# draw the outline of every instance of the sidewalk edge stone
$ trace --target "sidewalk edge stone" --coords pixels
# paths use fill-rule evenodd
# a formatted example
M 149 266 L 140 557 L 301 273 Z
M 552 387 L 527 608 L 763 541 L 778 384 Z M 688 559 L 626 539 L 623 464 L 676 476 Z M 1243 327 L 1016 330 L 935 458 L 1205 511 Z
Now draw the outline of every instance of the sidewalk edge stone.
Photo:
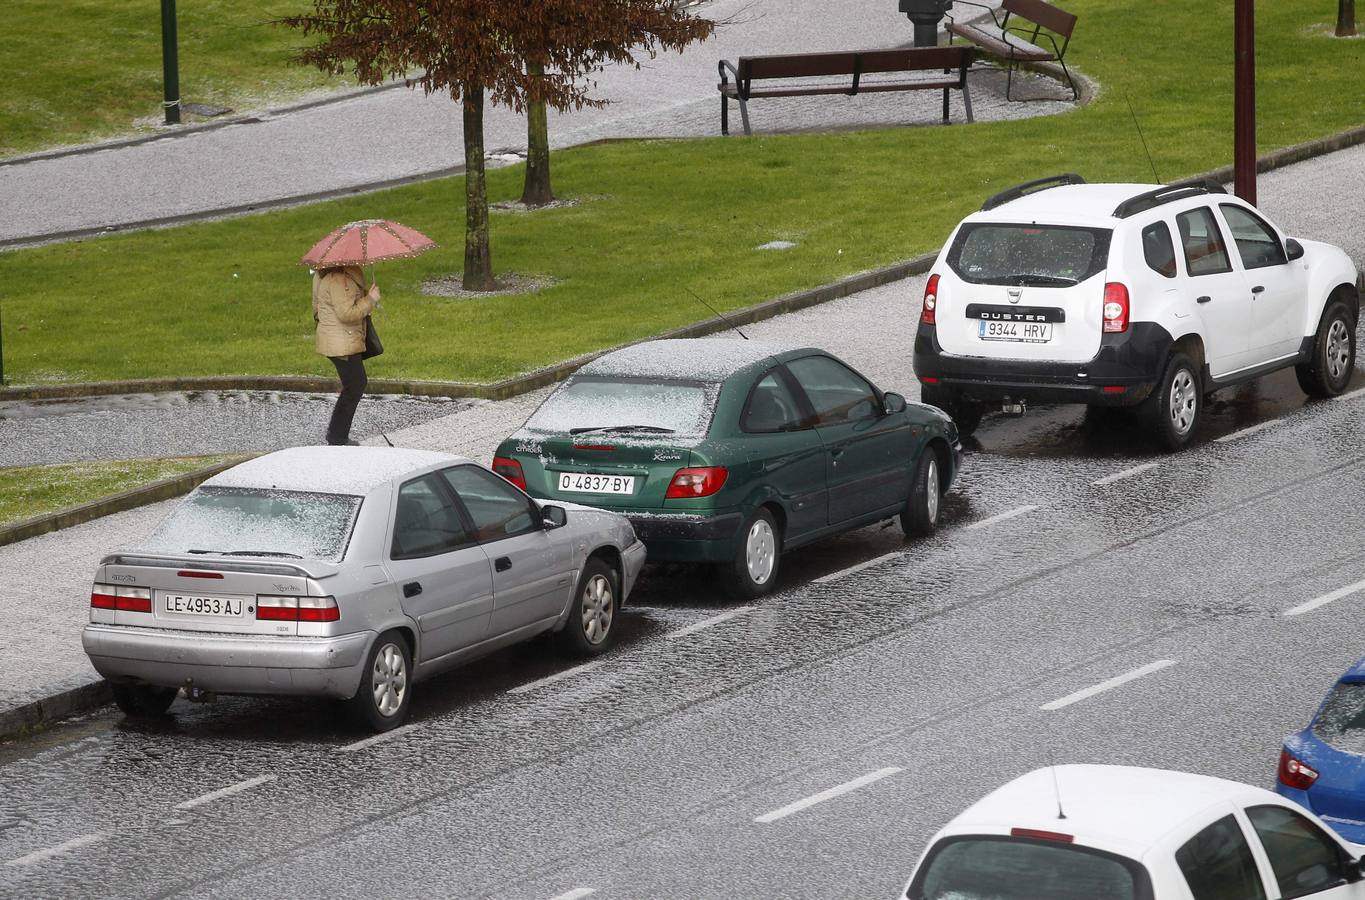
M 92 711 L 112 701 L 112 694 L 109 683 L 92 675 L 92 682 L 44 696 L 13 708 L 0 711 L 0 740 L 7 740 L 81 714 Z

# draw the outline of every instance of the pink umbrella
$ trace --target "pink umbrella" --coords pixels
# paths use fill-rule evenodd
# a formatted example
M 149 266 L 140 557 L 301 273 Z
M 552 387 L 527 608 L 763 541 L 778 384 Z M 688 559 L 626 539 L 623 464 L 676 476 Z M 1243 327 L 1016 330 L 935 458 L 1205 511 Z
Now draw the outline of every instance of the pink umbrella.
M 301 264 L 314 268 L 326 268 L 340 266 L 364 266 L 384 260 L 414 257 L 436 246 L 434 241 L 410 227 L 389 220 L 364 220 L 347 224 L 333 231 L 315 245 L 301 260 Z

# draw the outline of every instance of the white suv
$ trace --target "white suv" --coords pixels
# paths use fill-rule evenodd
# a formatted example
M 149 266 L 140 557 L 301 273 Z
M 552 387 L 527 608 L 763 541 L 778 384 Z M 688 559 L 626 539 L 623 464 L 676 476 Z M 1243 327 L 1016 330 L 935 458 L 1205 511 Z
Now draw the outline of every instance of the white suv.
M 1292 365 L 1305 392 L 1318 398 L 1342 393 L 1353 372 L 1359 300 L 1356 269 L 1344 252 L 1332 245 L 1287 237 L 1253 208 L 1215 183 L 1188 185 L 1087 184 L 1077 175 L 1063 175 L 1019 185 L 994 196 L 956 228 L 932 268 L 914 348 L 914 369 L 922 385 L 922 399 L 951 413 L 963 435 L 973 431 L 989 403 L 1017 413 L 1033 402 L 1137 407 L 1167 449 L 1180 449 L 1195 432 L 1205 394 Z

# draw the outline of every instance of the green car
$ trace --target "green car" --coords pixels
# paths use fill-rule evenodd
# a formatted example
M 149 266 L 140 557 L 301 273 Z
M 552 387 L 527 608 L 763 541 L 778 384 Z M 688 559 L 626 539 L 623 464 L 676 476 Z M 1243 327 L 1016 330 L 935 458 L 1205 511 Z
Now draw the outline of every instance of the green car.
M 938 522 L 941 497 L 959 471 L 961 446 L 955 424 L 942 411 L 881 391 L 847 365 L 821 350 L 728 339 L 650 341 L 614 351 L 582 367 L 547 398 L 521 429 L 501 443 L 492 468 L 537 499 L 578 502 L 626 515 L 647 547 L 649 561 L 719 564 L 732 593 L 742 598 L 758 597 L 774 587 L 782 553 L 815 540 L 898 516 L 907 535 L 929 534 Z

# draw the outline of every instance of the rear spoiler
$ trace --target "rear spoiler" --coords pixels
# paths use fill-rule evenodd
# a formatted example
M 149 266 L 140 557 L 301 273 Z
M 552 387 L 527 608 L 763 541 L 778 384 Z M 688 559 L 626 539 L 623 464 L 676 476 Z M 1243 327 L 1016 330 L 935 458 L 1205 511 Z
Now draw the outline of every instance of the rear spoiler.
M 232 557 L 205 555 L 163 555 L 133 552 L 123 552 L 110 555 L 101 560 L 101 565 L 119 565 L 249 573 L 258 574 L 295 576 L 317 579 L 332 577 L 340 572 L 341 568 L 338 564 L 315 560 L 261 561 Z

